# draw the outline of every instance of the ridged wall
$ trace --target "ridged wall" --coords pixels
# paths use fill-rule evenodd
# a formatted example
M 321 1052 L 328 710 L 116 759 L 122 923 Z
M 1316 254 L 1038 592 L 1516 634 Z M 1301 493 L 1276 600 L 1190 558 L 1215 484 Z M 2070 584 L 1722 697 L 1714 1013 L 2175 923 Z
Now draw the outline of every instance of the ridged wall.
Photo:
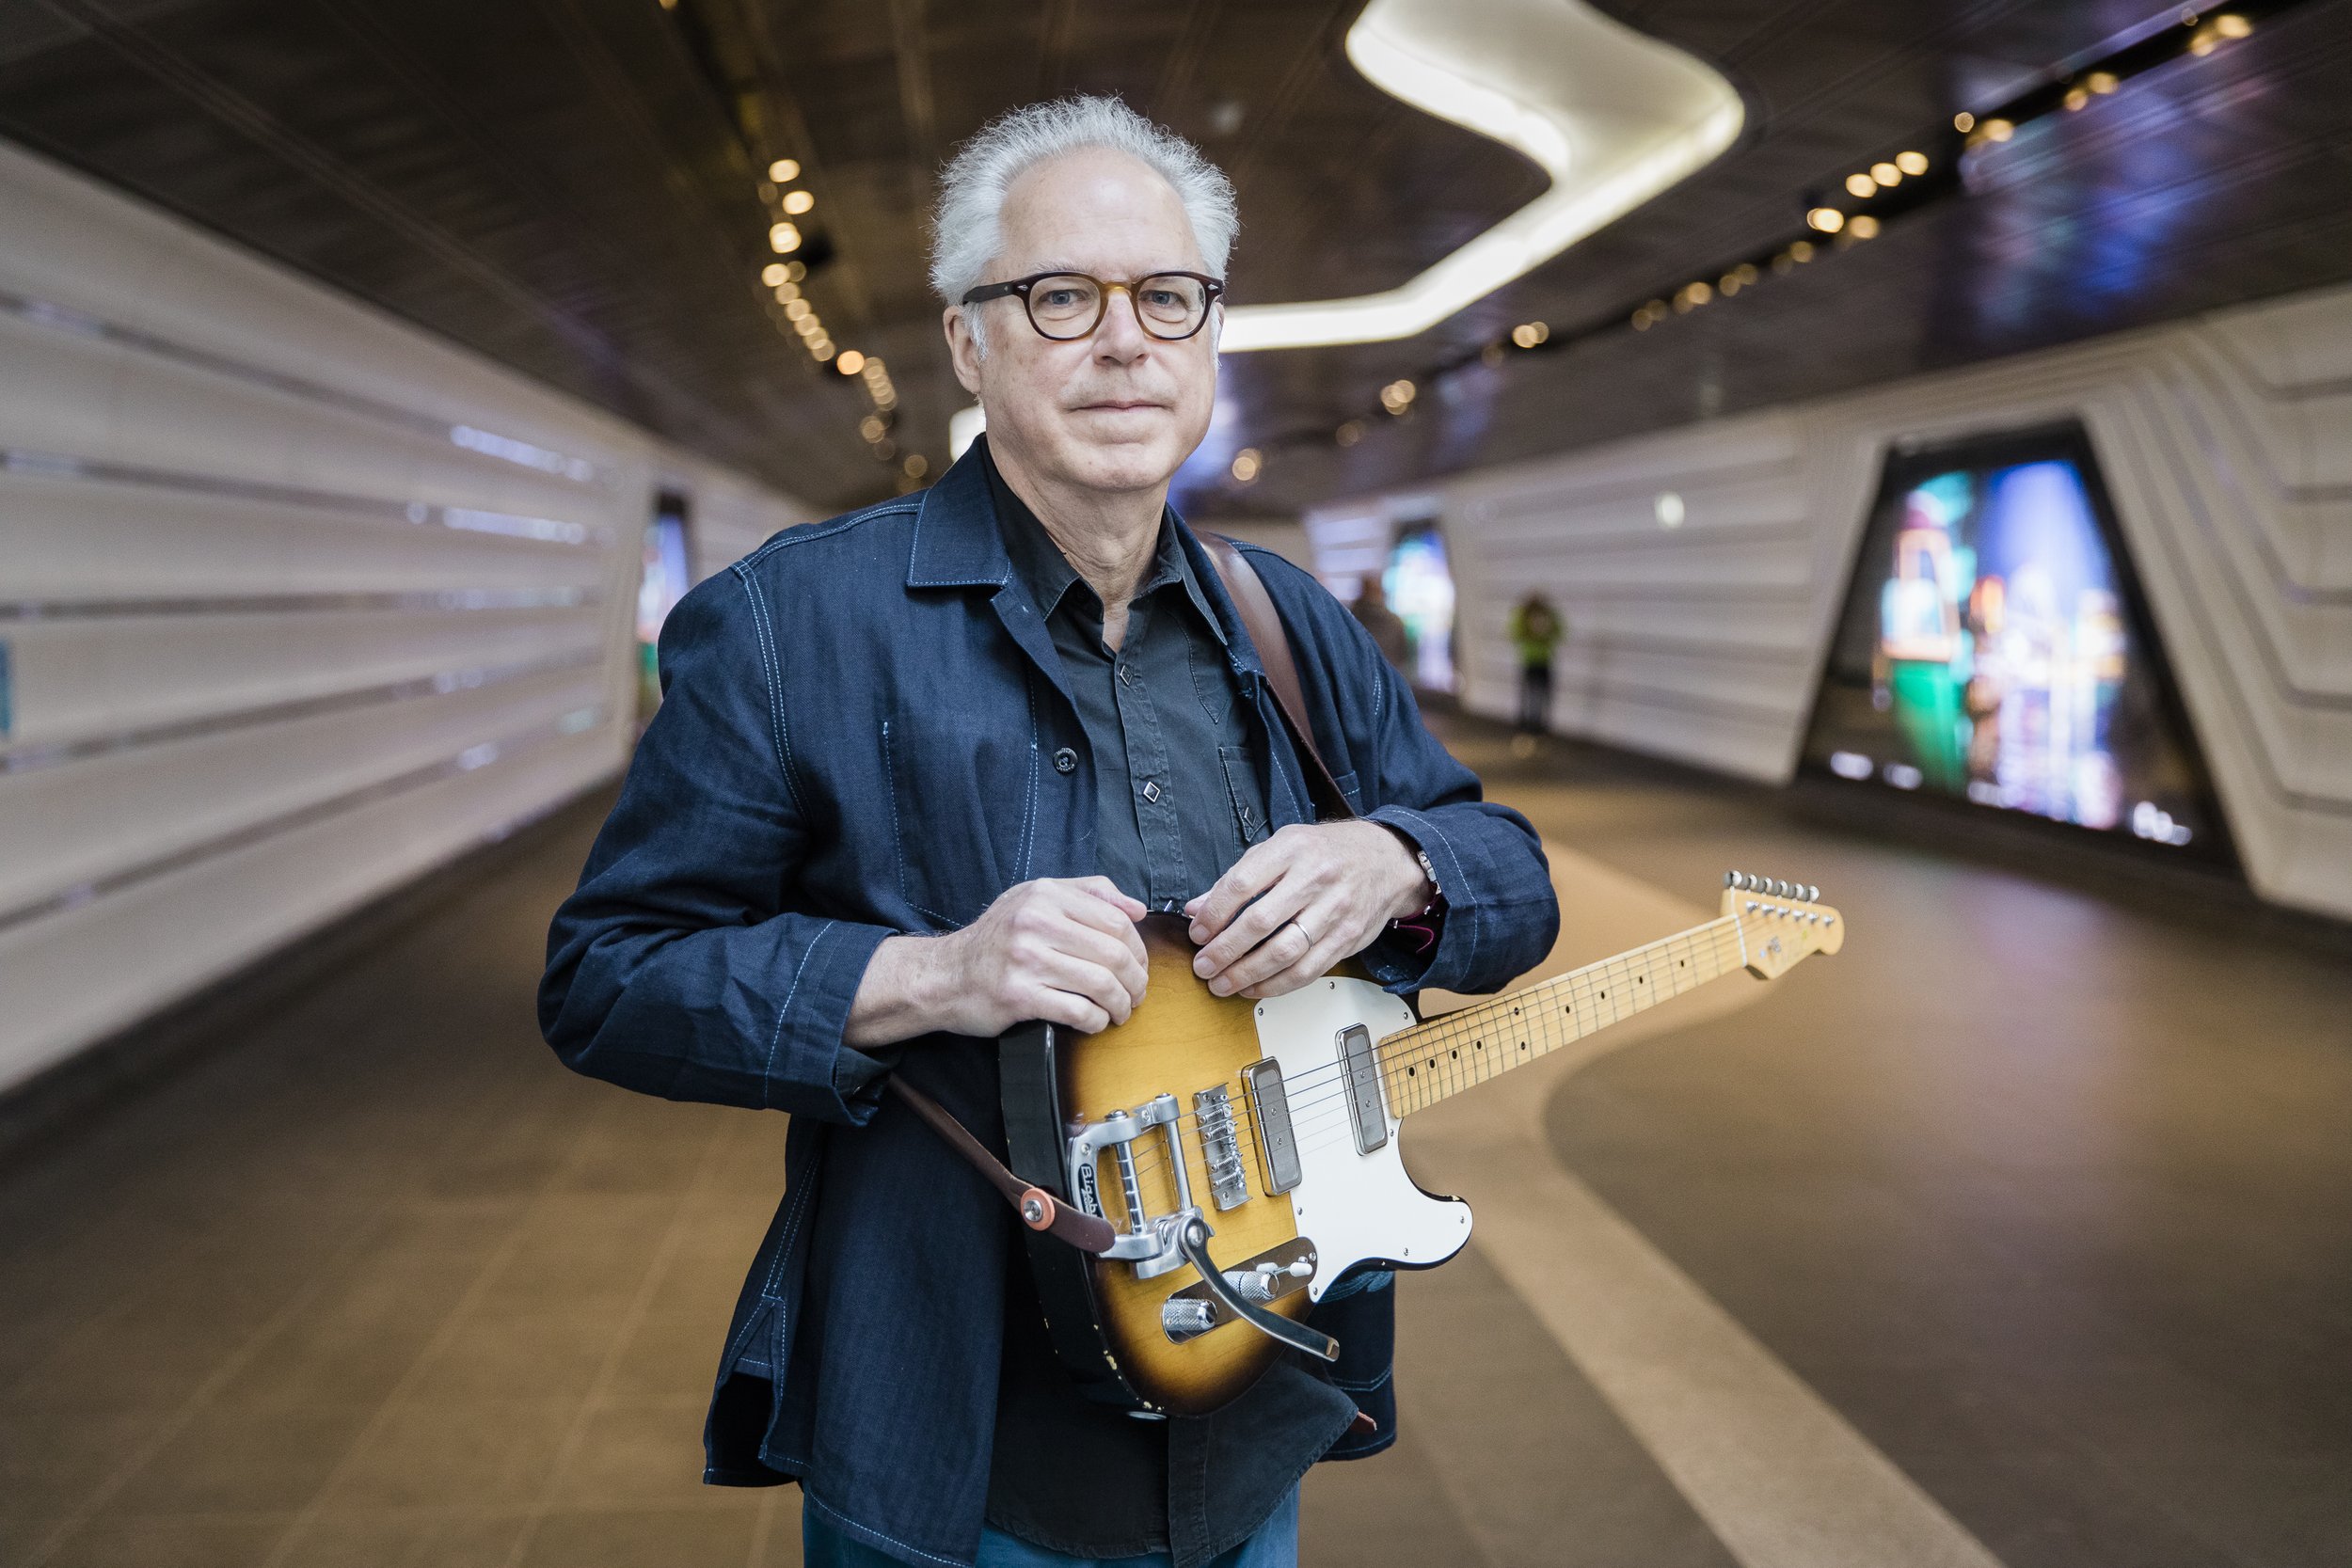
M 660 488 L 690 495 L 699 571 L 715 570 L 806 510 L 628 425 L 22 151 L 0 146 L 0 634 L 8 667 L 0 740 L 0 1088 L 18 1083 L 329 919 L 560 803 L 624 765 L 635 728 L 634 614 L 644 527 Z
M 1515 708 L 1516 661 L 1504 632 L 1511 607 L 1538 588 L 1565 610 L 1572 631 L 1556 662 L 1556 728 L 1613 744 L 1772 783 L 1792 776 L 1824 653 L 1884 455 L 1895 446 L 2079 419 L 2086 425 L 2250 880 L 2265 897 L 2310 910 L 2352 917 L 2352 291 L 2336 289 L 1965 370 L 1882 385 L 1854 395 L 1698 423 L 1554 459 L 1458 476 L 1437 490 L 1328 508 L 1309 517 L 1319 570 L 1339 578 L 1365 569 L 1398 515 L 1441 514 L 1460 596 L 1464 697 L 1470 709 L 1502 718 Z M 1656 498 L 1671 490 L 1685 503 L 1681 526 L 1661 528 Z

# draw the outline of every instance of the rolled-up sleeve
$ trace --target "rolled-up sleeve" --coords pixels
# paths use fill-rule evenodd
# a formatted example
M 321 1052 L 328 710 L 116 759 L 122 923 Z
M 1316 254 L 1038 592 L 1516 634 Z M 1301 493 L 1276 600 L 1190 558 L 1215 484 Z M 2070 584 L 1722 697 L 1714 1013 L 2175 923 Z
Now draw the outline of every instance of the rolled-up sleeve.
M 875 947 L 894 932 L 882 926 L 823 917 L 787 907 L 810 831 L 789 768 L 787 717 L 748 585 L 731 569 L 692 589 L 667 618 L 659 647 L 664 700 L 639 744 L 616 804 L 596 841 L 578 888 L 554 915 L 537 1007 L 544 1038 L 573 1069 L 649 1094 L 859 1122 L 871 1116 L 882 1065 L 842 1045 L 849 1012 Z

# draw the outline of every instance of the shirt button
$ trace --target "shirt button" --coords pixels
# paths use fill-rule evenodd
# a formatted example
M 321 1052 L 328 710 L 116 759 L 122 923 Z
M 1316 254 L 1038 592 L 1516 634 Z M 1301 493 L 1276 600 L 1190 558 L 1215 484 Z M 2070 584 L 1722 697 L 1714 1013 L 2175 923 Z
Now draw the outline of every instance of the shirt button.
M 1073 749 L 1065 747 L 1057 750 L 1053 756 L 1054 766 L 1058 772 L 1067 774 L 1074 770 L 1077 764 L 1077 756 Z
M 1121 684 L 1132 687 L 1134 682 L 1131 665 L 1122 664 L 1118 667 L 1118 677 Z
M 1141 792 L 1147 802 L 1156 803 L 1161 794 L 1161 790 L 1155 782 L 1147 782 L 1144 785 Z

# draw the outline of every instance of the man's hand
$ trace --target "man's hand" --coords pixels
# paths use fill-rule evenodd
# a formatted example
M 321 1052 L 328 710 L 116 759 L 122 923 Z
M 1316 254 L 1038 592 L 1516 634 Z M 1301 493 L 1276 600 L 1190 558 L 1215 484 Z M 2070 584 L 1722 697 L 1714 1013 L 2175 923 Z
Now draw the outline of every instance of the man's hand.
M 886 938 L 875 950 L 852 1004 L 843 1042 L 853 1047 L 887 1044 L 937 1031 L 986 1037 L 1025 1022 L 1045 1021 L 1090 1033 L 1125 1021 L 1144 997 L 1148 957 L 1134 924 L 1148 911 L 1100 876 L 1027 881 L 1007 890 L 971 925 L 947 936 Z
M 1299 989 L 1370 944 L 1389 922 L 1422 910 L 1432 891 L 1416 857 L 1400 836 L 1375 822 L 1346 821 L 1285 827 L 1247 852 L 1208 893 L 1186 905 L 1193 941 L 1203 944 L 1193 968 L 1216 994 L 1267 998 Z

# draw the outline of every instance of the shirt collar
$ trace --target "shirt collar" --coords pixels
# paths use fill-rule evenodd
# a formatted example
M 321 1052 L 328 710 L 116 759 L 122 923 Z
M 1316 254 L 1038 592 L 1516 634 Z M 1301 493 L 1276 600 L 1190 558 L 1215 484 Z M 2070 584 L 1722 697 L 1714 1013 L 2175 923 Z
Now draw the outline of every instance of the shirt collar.
M 1033 513 L 1006 482 L 987 451 L 984 435 L 974 443 L 981 457 L 1004 545 L 1014 576 L 1030 594 L 1040 614 L 1050 619 L 1072 588 L 1084 580 Z M 1222 644 L 1226 635 L 1198 579 L 1191 562 L 1177 534 L 1173 512 L 1164 506 L 1153 562 L 1136 591 L 1137 599 L 1172 582 L 1180 582 L 1200 616 Z

